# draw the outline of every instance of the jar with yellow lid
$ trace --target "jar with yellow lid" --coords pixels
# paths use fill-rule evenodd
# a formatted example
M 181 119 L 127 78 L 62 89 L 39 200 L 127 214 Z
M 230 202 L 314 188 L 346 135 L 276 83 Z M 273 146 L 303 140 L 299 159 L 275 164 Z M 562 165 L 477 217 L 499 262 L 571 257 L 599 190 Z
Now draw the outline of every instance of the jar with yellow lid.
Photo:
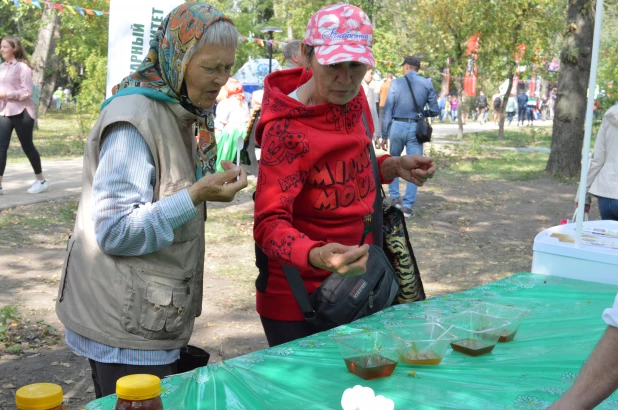
M 16 402 L 16 406 L 18 410 L 67 410 L 66 406 L 63 405 L 63 392 L 61 386 L 50 383 L 38 383 L 21 387 L 17 390 L 15 398 Z
M 160 380 L 157 376 L 144 374 L 137 374 L 122 377 L 116 381 L 116 394 L 118 398 L 115 410 L 163 410 L 163 405 L 160 397 L 161 389 L 161 384 Z

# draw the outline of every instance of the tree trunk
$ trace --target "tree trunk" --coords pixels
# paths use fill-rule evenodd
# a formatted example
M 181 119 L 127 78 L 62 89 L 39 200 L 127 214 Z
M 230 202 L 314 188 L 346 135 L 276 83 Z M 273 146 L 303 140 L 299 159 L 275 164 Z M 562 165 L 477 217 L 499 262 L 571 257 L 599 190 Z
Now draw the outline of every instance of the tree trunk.
M 500 107 L 499 128 L 498 132 L 499 132 L 498 138 L 499 142 L 504 140 L 504 131 L 505 115 L 504 111 L 507 104 L 508 104 L 508 100 L 510 96 L 513 84 L 514 73 L 513 72 L 514 68 L 511 68 L 508 77 L 508 84 L 506 92 L 504 96 Z
M 457 114 L 458 121 L 458 125 L 457 138 L 463 138 L 464 131 L 463 126 L 463 103 L 462 98 L 464 86 L 463 88 L 463 78 L 457 84 L 458 111 Z
M 39 106 L 37 111 L 39 116 L 45 115 L 51 103 L 53 94 L 56 88 L 56 83 L 60 67 L 60 62 L 58 57 L 55 53 L 55 48 L 59 41 L 60 37 L 60 27 L 58 24 L 55 28 L 53 38 L 50 56 L 48 60 L 42 86 L 40 90 Z
M 44 115 L 47 109 L 51 95 L 47 95 L 44 91 L 48 88 L 45 82 L 47 69 L 50 68 L 50 58 L 53 54 L 55 47 L 55 37 L 59 37 L 60 18 L 56 10 L 51 8 L 45 7 L 43 11 L 41 25 L 32 59 L 33 71 L 33 85 L 39 88 L 39 106 L 37 108 L 38 115 Z M 55 75 L 52 87 L 52 92 L 55 85 Z
M 561 61 L 552 137 L 551 152 L 545 171 L 552 175 L 559 175 L 571 178 L 579 175 L 581 170 L 581 157 L 584 132 L 587 95 L 587 89 L 589 81 L 594 27 L 594 7 L 592 0 L 569 0 L 567 15 L 566 43 L 560 55 Z

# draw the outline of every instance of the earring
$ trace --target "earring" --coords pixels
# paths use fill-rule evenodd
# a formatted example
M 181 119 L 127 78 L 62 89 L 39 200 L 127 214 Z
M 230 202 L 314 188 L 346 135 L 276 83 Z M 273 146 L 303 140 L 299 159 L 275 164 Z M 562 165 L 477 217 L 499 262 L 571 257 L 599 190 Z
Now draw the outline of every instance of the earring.
M 309 70 L 309 67 L 306 67 L 306 71 L 308 74 Z

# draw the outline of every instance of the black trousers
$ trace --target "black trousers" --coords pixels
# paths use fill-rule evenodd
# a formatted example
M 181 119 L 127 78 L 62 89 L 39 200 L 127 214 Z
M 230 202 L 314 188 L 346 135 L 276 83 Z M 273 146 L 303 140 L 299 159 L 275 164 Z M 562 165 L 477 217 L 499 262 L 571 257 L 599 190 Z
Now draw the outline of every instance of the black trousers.
M 527 107 L 525 106 L 523 107 L 519 107 L 518 110 L 518 122 L 520 122 L 523 124 L 526 118 Z
M 261 320 L 269 346 L 272 347 L 305 337 L 317 333 L 317 332 L 310 324 L 305 321 L 283 321 L 275 320 L 260 316 Z
M 35 174 L 39 174 L 42 172 L 40 156 L 33 143 L 33 135 L 34 121 L 30 116 L 26 109 L 22 113 L 14 116 L 0 116 L 0 176 L 3 176 L 5 170 L 8 150 L 12 133 L 15 130 L 23 150 L 28 158 L 30 162 Z
M 96 398 L 100 398 L 115 393 L 116 385 L 116 381 L 120 378 L 128 375 L 137 374 L 149 374 L 157 376 L 161 378 L 176 374 L 176 362 L 167 365 L 153 366 L 145 366 L 101 363 L 89 359 L 92 372 L 92 376 L 94 384 Z

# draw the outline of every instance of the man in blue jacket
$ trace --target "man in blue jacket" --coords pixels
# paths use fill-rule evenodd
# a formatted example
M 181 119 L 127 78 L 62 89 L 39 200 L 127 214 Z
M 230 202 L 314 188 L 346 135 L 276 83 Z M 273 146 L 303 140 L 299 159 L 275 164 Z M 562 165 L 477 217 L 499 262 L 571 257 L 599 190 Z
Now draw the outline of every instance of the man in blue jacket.
M 400 157 L 405 146 L 407 155 L 415 154 L 423 155 L 423 146 L 416 140 L 416 130 L 420 109 L 424 117 L 433 117 L 440 114 L 440 109 L 437 102 L 437 96 L 433 87 L 432 83 L 418 74 L 421 64 L 420 58 L 413 56 L 407 56 L 402 64 L 404 76 L 393 80 L 389 90 L 384 108 L 384 115 L 382 125 L 382 149 L 387 150 L 390 138 L 390 155 Z M 416 198 L 417 186 L 411 183 L 407 183 L 405 194 L 401 200 L 399 188 L 399 181 L 397 177 L 389 186 L 389 194 L 394 205 L 403 211 L 405 217 L 410 217 L 414 215 L 413 208 Z M 418 104 L 418 110 L 416 107 L 406 80 L 408 80 Z M 428 109 L 423 108 L 428 104 Z
M 522 91 L 518 96 L 517 98 L 518 110 L 518 121 L 517 125 L 519 126 L 521 122 L 522 127 L 526 118 L 527 106 L 528 98 L 526 94 Z

